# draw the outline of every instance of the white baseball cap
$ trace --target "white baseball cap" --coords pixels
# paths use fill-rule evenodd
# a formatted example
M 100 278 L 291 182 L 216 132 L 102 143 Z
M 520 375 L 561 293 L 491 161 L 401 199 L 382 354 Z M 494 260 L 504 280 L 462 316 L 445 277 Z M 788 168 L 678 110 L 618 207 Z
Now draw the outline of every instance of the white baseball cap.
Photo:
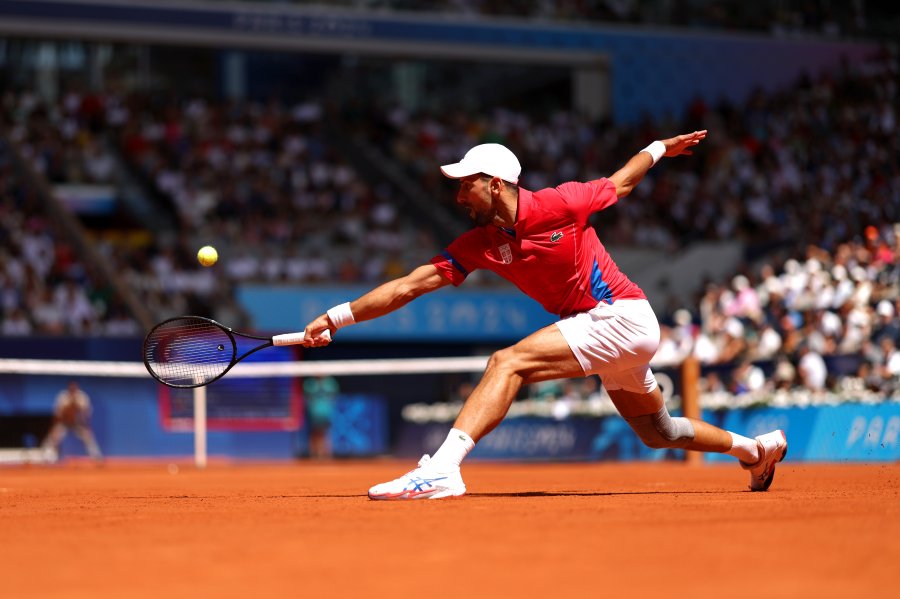
M 475 146 L 468 151 L 460 162 L 441 166 L 442 173 L 449 178 L 459 179 L 480 173 L 498 177 L 510 183 L 517 184 L 521 170 L 521 166 L 515 154 L 503 145 L 494 143 L 488 143 Z

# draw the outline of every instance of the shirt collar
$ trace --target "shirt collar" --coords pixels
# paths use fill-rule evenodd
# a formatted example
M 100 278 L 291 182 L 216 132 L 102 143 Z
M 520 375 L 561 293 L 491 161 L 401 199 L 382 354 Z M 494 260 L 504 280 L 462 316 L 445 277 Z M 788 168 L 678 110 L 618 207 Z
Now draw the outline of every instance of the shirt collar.
M 520 237 L 523 232 L 530 214 L 533 200 L 533 193 L 520 187 L 518 195 L 516 217 L 516 221 L 512 228 L 498 227 L 502 231 L 510 231 L 514 237 Z

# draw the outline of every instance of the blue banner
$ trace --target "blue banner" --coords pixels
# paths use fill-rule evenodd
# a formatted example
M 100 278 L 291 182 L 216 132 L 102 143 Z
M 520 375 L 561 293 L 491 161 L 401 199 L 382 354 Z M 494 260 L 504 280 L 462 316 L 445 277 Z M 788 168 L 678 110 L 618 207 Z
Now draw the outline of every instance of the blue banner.
M 448 287 L 418 298 L 397 311 L 379 318 L 342 329 L 339 334 L 342 340 L 354 340 L 504 342 L 517 340 L 557 320 L 556 316 L 548 314 L 539 304 L 516 290 L 502 291 L 467 291 Z M 238 291 L 239 301 L 252 318 L 254 327 L 259 331 L 282 332 L 303 330 L 306 324 L 332 306 L 355 299 L 370 289 L 365 287 L 326 287 L 313 289 L 298 287 L 244 285 Z
M 777 408 L 771 407 L 704 413 L 706 421 L 736 433 L 751 437 L 778 429 L 784 430 L 789 443 L 788 458 L 791 462 L 888 462 L 900 460 L 900 402 L 886 402 L 879 404 L 847 404 L 836 406 Z M 596 418 L 570 418 L 563 420 L 534 417 L 511 418 L 504 421 L 478 444 L 471 454 L 473 458 L 531 460 L 608 460 L 612 461 L 678 459 L 684 455 L 681 450 L 653 450 L 645 447 L 621 417 L 615 415 Z M 415 458 L 424 453 L 433 453 L 445 439 L 451 423 L 433 423 L 423 424 L 403 423 L 397 438 L 396 455 Z M 724 454 L 704 453 L 708 462 L 734 462 L 735 458 Z
M 800 408 L 764 408 L 729 411 L 722 422 L 723 428 L 751 437 L 777 429 L 784 430 L 788 440 L 788 459 L 792 461 L 815 462 L 884 462 L 900 460 L 900 402 L 886 402 L 878 404 L 849 404 Z M 708 461 L 718 461 L 732 459 L 727 456 L 708 454 Z
M 477 444 L 470 456 L 474 459 L 505 460 L 541 460 L 556 461 L 579 460 L 602 460 L 619 461 L 648 460 L 653 461 L 680 457 L 684 453 L 678 450 L 653 450 L 643 445 L 624 420 L 617 416 L 595 418 L 569 418 L 560 420 L 540 417 L 524 417 L 507 419 Z M 418 457 L 425 453 L 433 453 L 446 438 L 451 423 L 434 423 L 422 424 L 402 423 L 393 454 L 404 457 Z

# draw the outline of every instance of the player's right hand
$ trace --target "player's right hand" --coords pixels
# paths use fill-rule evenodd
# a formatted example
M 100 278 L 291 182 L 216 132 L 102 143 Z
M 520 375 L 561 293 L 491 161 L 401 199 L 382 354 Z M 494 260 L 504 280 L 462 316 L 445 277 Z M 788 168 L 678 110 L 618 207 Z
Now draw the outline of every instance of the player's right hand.
M 307 347 L 320 347 L 328 345 L 332 340 L 333 328 L 326 314 L 322 314 L 311 322 L 305 327 L 303 345 Z

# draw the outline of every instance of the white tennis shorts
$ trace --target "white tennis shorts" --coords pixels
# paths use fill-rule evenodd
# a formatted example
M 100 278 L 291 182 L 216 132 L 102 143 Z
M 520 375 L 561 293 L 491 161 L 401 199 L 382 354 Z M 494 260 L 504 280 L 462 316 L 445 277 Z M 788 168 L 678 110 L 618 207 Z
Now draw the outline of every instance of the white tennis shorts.
M 623 390 L 640 393 L 649 393 L 658 386 L 648 364 L 656 352 L 660 341 L 660 330 L 656 316 L 647 300 L 619 300 L 611 304 L 601 302 L 590 311 L 573 315 L 560 320 L 556 324 L 582 367 L 585 375 L 598 374 L 607 390 Z

